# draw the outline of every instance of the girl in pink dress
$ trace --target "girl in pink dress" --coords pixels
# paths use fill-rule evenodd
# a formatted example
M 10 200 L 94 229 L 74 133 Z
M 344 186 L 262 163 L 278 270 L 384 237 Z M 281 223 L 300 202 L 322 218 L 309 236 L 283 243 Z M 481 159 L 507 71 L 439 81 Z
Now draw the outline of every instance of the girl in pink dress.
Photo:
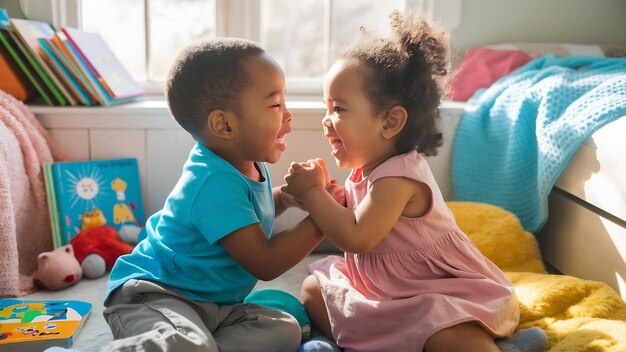
M 364 39 L 349 49 L 327 74 L 324 84 L 324 101 L 328 111 L 322 121 L 325 134 L 332 148 L 332 154 L 338 166 L 353 169 L 345 183 L 346 207 L 337 203 L 325 189 L 324 169 L 317 160 L 292 164 L 283 190 L 301 200 L 322 233 L 345 252 L 345 256 L 316 263 L 314 273 L 303 282 L 302 297 L 313 324 L 323 334 L 348 351 L 499 351 L 493 339 L 512 335 L 519 323 L 519 312 L 513 286 L 498 267 L 483 256 L 457 225 L 443 198 L 423 155 L 434 155 L 443 140 L 435 125 L 440 101 L 439 79 L 445 76 L 449 65 L 445 35 L 423 19 L 405 18 L 397 12 L 392 15 L 393 39 Z

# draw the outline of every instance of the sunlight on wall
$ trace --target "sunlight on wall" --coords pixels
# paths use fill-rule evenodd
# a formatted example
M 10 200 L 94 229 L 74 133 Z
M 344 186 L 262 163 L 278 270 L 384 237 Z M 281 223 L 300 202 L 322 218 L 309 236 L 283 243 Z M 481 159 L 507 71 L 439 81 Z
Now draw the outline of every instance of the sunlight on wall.
M 615 272 L 618 289 L 618 293 L 623 297 L 626 296 L 626 283 L 620 274 L 620 273 Z

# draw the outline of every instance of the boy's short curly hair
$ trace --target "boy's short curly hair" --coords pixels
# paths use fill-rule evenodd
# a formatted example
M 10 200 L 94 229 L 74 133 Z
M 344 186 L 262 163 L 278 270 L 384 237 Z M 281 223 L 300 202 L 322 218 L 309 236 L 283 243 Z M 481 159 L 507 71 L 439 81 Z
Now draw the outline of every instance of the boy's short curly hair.
M 249 73 L 244 64 L 245 59 L 255 55 L 261 55 L 264 51 L 257 43 L 248 40 L 233 38 L 220 38 L 198 42 L 188 47 L 181 52 L 170 69 L 165 86 L 165 96 L 170 112 L 183 128 L 197 138 L 207 123 L 207 118 L 210 112 L 216 109 L 239 112 L 240 105 L 239 96 L 240 92 L 246 88 L 249 83 Z

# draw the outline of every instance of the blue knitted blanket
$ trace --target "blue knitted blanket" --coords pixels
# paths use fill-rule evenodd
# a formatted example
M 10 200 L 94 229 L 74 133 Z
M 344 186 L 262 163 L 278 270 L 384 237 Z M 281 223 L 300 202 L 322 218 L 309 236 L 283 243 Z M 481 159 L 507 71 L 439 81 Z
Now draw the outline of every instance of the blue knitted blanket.
M 560 58 L 545 56 L 530 62 L 518 70 L 502 78 L 487 89 L 477 91 L 467 104 L 455 137 L 452 164 L 454 199 L 483 202 L 499 206 L 516 214 L 527 231 L 536 232 L 545 224 L 548 214 L 547 196 L 567 162 L 584 140 L 598 128 L 616 118 L 626 114 L 626 59 L 584 57 L 578 56 Z

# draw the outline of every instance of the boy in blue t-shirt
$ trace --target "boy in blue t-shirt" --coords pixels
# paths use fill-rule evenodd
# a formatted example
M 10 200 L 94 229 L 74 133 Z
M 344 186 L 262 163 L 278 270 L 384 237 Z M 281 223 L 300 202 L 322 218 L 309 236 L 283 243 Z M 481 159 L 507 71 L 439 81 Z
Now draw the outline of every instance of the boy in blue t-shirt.
M 105 350 L 147 351 L 296 351 L 299 345 L 301 333 L 297 320 L 285 313 L 242 302 L 259 280 L 271 280 L 282 274 L 310 253 L 323 237 L 309 217 L 293 228 L 270 237 L 275 216 L 296 202 L 278 188 L 271 188 L 266 162 L 275 163 L 286 149 L 284 138 L 291 130 L 292 113 L 285 107 L 285 82 L 283 73 L 277 63 L 255 43 L 238 39 L 218 39 L 200 43 L 185 49 L 169 72 L 165 93 L 170 111 L 177 121 L 198 142 L 191 151 L 180 178 L 161 210 L 149 218 L 146 225 L 146 236 L 131 254 L 120 257 L 111 271 L 106 293 L 104 315 L 116 339 Z

